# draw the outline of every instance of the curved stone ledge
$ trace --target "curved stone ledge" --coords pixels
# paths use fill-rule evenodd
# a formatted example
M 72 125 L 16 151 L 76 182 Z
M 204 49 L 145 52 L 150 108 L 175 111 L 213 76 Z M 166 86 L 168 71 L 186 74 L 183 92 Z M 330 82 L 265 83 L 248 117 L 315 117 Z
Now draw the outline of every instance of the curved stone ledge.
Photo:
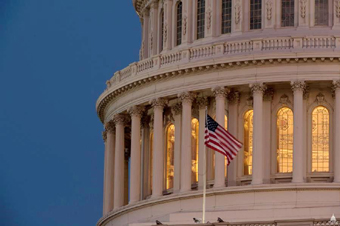
M 234 196 L 232 199 L 240 199 L 236 202 L 244 203 L 245 207 L 241 205 L 232 205 L 221 207 L 214 207 L 213 211 L 229 211 L 235 209 L 243 210 L 250 209 L 248 200 L 242 200 L 248 198 L 244 194 L 254 193 L 267 193 L 263 195 L 268 198 L 268 193 L 271 192 L 277 192 L 279 196 L 283 194 L 282 192 L 296 192 L 300 194 L 302 198 L 295 197 L 295 199 L 289 200 L 285 203 L 277 203 L 276 209 L 281 205 L 295 205 L 300 208 L 310 208 L 314 206 L 319 208 L 323 208 L 318 201 L 325 194 L 317 193 L 321 195 L 317 199 L 315 196 L 313 201 L 306 202 L 306 198 L 309 194 L 302 194 L 301 192 L 323 191 L 332 196 L 329 192 L 333 191 L 338 193 L 337 197 L 329 197 L 328 200 L 324 200 L 324 208 L 331 204 L 330 200 L 334 201 L 334 205 L 339 202 L 340 184 L 334 183 L 296 183 L 298 184 L 291 183 L 289 184 L 273 184 L 253 185 L 230 187 L 219 189 L 211 189 L 207 190 L 207 198 L 212 197 L 219 197 L 222 199 L 227 196 Z M 132 205 L 124 206 L 111 212 L 104 216 L 97 222 L 97 226 L 102 226 L 111 221 L 119 217 L 133 212 L 139 210 L 144 210 L 148 207 L 156 206 L 178 201 L 197 199 L 195 200 L 201 203 L 202 191 L 189 191 L 191 192 L 174 194 L 156 199 L 152 199 L 144 200 Z M 254 201 L 249 201 L 258 209 L 274 208 L 273 203 L 269 200 L 260 200 L 261 195 L 258 198 L 254 197 Z M 170 212 L 167 214 L 181 214 L 182 210 L 178 209 L 177 212 Z M 211 211 L 211 204 L 207 203 L 207 212 Z M 191 206 L 191 211 L 195 212 L 193 209 Z M 196 208 L 197 212 L 201 208 Z M 245 196 L 236 196 L 240 194 Z M 278 198 L 279 201 L 282 197 Z M 139 218 L 134 220 L 140 220 Z

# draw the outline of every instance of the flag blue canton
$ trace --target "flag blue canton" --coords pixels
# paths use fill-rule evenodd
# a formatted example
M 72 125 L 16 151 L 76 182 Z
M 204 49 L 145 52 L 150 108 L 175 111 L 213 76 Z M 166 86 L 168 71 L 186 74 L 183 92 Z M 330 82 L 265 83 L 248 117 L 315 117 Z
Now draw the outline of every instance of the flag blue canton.
M 212 118 L 208 115 L 207 114 L 206 126 L 208 129 L 209 130 L 215 132 L 216 128 L 217 130 L 218 124 L 213 118 Z

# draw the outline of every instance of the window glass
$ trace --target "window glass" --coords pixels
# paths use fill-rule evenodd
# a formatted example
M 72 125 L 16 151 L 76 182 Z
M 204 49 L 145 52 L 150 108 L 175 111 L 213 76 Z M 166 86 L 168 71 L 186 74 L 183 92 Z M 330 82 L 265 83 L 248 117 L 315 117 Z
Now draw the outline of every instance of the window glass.
M 327 26 L 328 24 L 328 0 L 315 0 L 315 25 L 323 25 Z
M 182 2 L 179 2 L 177 6 L 177 38 L 176 45 L 180 45 L 182 41 Z
M 199 133 L 199 123 L 197 119 L 195 118 L 193 118 L 191 122 L 191 129 L 192 127 L 191 134 L 191 149 L 192 159 L 191 157 L 192 163 L 192 184 L 197 182 L 198 180 L 198 151 Z
M 285 27 L 294 26 L 294 0 L 282 0 L 281 4 L 281 27 Z
M 293 117 L 293 113 L 291 109 L 287 107 L 283 107 L 278 111 L 277 116 L 277 172 L 282 173 L 288 173 L 292 172 L 293 168 Z
M 167 129 L 166 139 L 167 137 L 166 144 L 166 189 L 170 189 L 173 188 L 174 176 L 174 154 L 175 134 L 175 126 L 172 124 L 170 124 Z
M 198 0 L 197 3 L 197 39 L 199 39 L 204 38 L 205 20 L 205 0 Z
M 231 27 L 232 9 L 232 0 L 222 0 L 222 34 L 230 33 L 231 31 Z
M 161 30 L 160 45 L 160 52 L 162 52 L 164 47 L 164 11 L 162 8 L 161 13 Z
M 244 116 L 244 175 L 251 175 L 252 173 L 252 163 L 253 143 L 253 110 L 250 110 L 246 112 Z
M 262 0 L 250 0 L 250 30 L 261 29 L 262 21 Z

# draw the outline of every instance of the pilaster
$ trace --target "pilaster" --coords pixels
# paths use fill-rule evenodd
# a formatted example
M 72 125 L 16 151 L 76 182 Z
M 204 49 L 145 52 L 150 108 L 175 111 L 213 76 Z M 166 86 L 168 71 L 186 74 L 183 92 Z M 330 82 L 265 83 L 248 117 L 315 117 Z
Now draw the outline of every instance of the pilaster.
M 334 0 L 333 11 L 333 29 L 335 30 L 339 30 L 340 28 L 340 0 Z
M 172 23 L 172 16 L 173 0 L 164 0 L 164 26 L 163 49 L 166 50 L 171 50 L 172 48 L 172 31 L 173 26 Z
M 190 18 L 193 18 L 193 1 L 182 1 L 183 6 L 182 29 L 182 44 L 191 43 L 192 41 L 192 32 L 193 20 Z
M 313 15 L 311 15 L 310 10 L 310 3 L 313 1 L 305 0 L 299 0 L 298 3 L 298 23 L 298 28 L 308 28 L 310 24 L 310 17 L 313 18 L 314 18 L 314 12 L 313 10 Z
M 150 14 L 151 26 L 149 35 L 150 35 L 149 41 L 150 51 L 150 56 L 152 56 L 157 55 L 157 51 L 158 41 L 159 40 L 158 35 L 158 1 L 154 1 L 151 3 L 150 10 Z
M 335 80 L 334 82 L 333 80 L 333 85 L 335 93 L 335 112 L 334 116 L 335 116 L 334 120 L 335 124 L 334 135 L 335 140 L 334 151 L 334 159 L 333 163 L 334 167 L 334 182 L 336 183 L 340 183 L 340 164 L 339 166 L 340 158 L 340 138 L 339 140 L 340 134 L 340 80 Z

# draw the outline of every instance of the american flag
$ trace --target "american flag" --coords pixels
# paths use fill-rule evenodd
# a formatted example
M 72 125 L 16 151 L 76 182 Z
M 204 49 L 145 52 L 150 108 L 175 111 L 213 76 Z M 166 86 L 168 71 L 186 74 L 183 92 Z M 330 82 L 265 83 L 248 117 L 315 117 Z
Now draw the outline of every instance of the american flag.
M 208 114 L 206 118 L 205 129 L 205 145 L 210 148 L 226 156 L 228 161 L 228 165 L 229 165 L 231 161 L 235 158 L 238 152 L 242 147 L 242 143 L 239 141 L 220 125 L 212 118 L 211 118 Z

